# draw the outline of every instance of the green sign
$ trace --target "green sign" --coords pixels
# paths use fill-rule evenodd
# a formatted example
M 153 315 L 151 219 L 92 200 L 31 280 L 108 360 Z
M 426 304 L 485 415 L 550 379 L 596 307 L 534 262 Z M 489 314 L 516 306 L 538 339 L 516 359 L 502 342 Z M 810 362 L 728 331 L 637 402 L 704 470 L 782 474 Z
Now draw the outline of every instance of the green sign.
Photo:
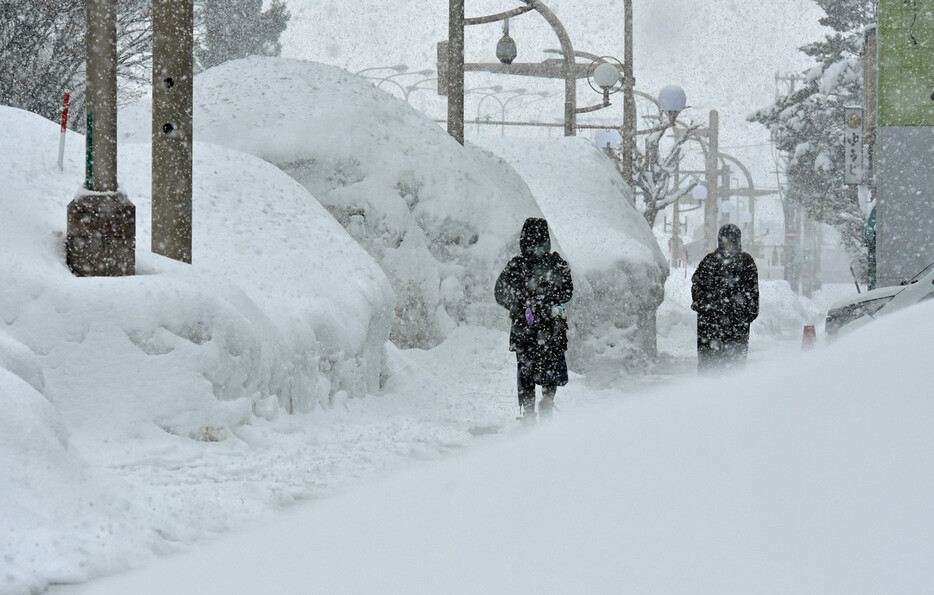
M 879 0 L 878 71 L 878 126 L 934 126 L 934 0 Z
M 85 185 L 87 190 L 93 190 L 93 120 L 92 113 L 88 110 L 86 120 L 87 121 L 86 128 L 86 180 Z

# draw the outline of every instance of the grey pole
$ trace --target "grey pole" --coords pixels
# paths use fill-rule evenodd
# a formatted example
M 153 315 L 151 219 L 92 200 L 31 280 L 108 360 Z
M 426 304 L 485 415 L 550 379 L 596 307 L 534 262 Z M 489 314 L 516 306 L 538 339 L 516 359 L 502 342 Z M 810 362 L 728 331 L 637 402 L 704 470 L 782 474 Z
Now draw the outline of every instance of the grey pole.
M 460 144 L 464 145 L 464 41 L 465 37 L 464 8 L 464 0 L 449 0 L 449 42 L 447 48 L 447 61 L 448 131 Z
M 153 0 L 153 79 L 152 144 L 152 252 L 187 263 L 192 262 L 192 121 L 193 99 L 193 0 Z
M 624 60 L 623 67 L 625 80 L 623 84 L 624 102 L 622 145 L 622 157 L 621 161 L 624 179 L 631 187 L 633 183 L 633 161 L 636 130 L 636 109 L 634 95 L 634 89 L 635 81 L 633 71 L 633 13 L 632 0 L 624 0 Z
M 66 241 L 66 263 L 75 276 L 121 276 L 135 274 L 135 207 L 118 188 L 117 171 L 116 65 L 117 61 L 116 38 L 116 11 L 115 0 L 88 0 L 86 6 L 87 31 L 86 36 L 86 69 L 87 123 L 85 188 L 77 194 L 67 207 Z
M 577 124 L 576 117 L 577 113 L 576 80 L 574 71 L 575 67 L 575 54 L 571 40 L 563 25 L 554 13 L 542 1 L 532 2 L 525 0 L 529 4 L 544 17 L 547 22 L 551 25 L 557 36 L 562 49 L 563 57 L 563 71 L 565 82 L 565 106 L 564 129 L 565 136 L 576 136 Z
M 679 200 L 676 199 L 672 204 L 673 220 L 672 218 L 671 258 L 670 267 L 676 267 L 681 251 L 680 226 L 680 209 Z M 673 189 L 676 193 L 680 188 L 680 157 L 675 163 L 673 178 Z
M 87 113 L 92 134 L 88 136 L 88 189 L 100 192 L 113 192 L 117 191 L 116 116 L 116 13 L 115 0 L 87 0 L 87 36 L 86 41 L 87 63 Z
M 717 248 L 718 200 L 718 164 L 719 160 L 718 137 L 718 110 L 711 110 L 709 115 L 708 134 L 708 148 L 706 166 L 706 178 L 707 196 L 704 207 L 704 227 L 705 249 L 708 253 Z

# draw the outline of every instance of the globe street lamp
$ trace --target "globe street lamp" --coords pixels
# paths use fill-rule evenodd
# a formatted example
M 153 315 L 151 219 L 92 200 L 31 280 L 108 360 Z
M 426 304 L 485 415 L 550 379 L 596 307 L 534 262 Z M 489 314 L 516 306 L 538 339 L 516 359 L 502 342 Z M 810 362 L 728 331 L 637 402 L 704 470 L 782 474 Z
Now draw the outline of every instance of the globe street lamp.
M 686 95 L 683 89 L 676 85 L 669 85 L 662 88 L 659 93 L 658 102 L 660 109 L 668 116 L 670 124 L 673 126 L 679 114 L 686 107 Z
M 620 81 L 620 71 L 614 66 L 607 62 L 603 62 L 596 67 L 594 71 L 593 78 L 594 82 L 603 90 L 605 103 L 609 104 L 609 96 L 610 90 L 616 86 Z

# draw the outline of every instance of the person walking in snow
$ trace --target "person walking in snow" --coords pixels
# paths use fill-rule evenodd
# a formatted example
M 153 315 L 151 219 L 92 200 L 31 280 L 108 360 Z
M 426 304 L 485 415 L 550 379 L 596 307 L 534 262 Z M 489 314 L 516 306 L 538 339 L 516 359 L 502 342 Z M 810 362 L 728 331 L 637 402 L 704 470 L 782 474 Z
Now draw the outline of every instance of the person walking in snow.
M 542 398 L 539 404 L 539 412 L 544 418 L 552 414 L 557 386 L 564 386 L 568 380 L 568 372 L 565 356 L 567 345 L 567 323 L 563 305 L 572 298 L 573 286 L 569 265 L 557 252 L 552 252 L 547 221 L 540 218 L 528 218 L 524 223 L 520 236 L 520 255 L 512 258 L 497 279 L 494 291 L 496 302 L 509 311 L 511 326 L 509 350 L 516 352 L 518 399 L 523 420 L 531 421 L 535 420 L 535 386 L 541 385 Z
M 720 228 L 718 235 L 718 248 L 703 258 L 692 278 L 692 308 L 697 314 L 697 335 L 698 371 L 703 374 L 730 367 L 743 367 L 747 356 L 750 323 L 758 317 L 759 305 L 758 272 L 753 257 L 741 249 L 741 232 L 736 225 L 728 224 Z

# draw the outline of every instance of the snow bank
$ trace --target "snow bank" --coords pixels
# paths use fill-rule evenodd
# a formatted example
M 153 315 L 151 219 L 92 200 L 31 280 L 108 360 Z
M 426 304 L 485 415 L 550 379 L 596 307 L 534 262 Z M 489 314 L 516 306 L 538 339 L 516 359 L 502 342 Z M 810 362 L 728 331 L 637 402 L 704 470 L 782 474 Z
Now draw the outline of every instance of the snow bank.
M 192 515 L 205 516 L 201 524 L 216 522 L 211 513 L 193 507 L 166 524 L 171 512 L 132 500 L 133 489 L 87 464 L 81 453 L 102 453 L 105 458 L 136 445 L 208 442 L 232 439 L 260 418 L 275 419 L 280 407 L 303 412 L 342 396 L 377 391 L 394 308 L 392 290 L 380 268 L 302 186 L 275 167 L 255 157 L 214 145 L 196 144 L 194 154 L 193 265 L 182 264 L 150 253 L 150 158 L 148 145 L 121 146 L 119 156 L 120 185 L 137 208 L 137 275 L 117 278 L 76 278 L 63 263 L 66 207 L 83 179 L 83 137 L 69 134 L 64 171 L 55 166 L 59 126 L 30 113 L 0 106 L 0 169 L 6 177 L 0 191 L 0 252 L 0 407 L 0 481 L 5 525 L 0 584 L 43 586 L 47 580 L 82 578 L 74 570 L 95 574 L 127 562 L 113 559 L 112 547 L 141 554 L 150 544 L 182 539 Z M 54 493 L 71 494 L 65 502 Z
M 669 267 L 646 221 L 633 205 L 632 193 L 611 161 L 588 140 L 576 137 L 555 139 L 484 138 L 483 145 L 507 161 L 526 180 L 570 265 L 575 279 L 575 297 L 568 311 L 574 337 L 570 343 L 569 357 L 575 369 L 586 370 L 598 364 L 614 363 L 620 367 L 635 369 L 644 364 L 646 352 L 654 348 L 655 325 L 648 324 L 648 337 L 642 331 L 647 316 L 651 318 L 664 297 L 663 288 Z
M 8 282 L 0 299 L 4 320 L 12 336 L 42 355 L 68 353 L 68 361 L 81 361 L 90 374 L 107 375 L 93 346 L 97 341 L 115 352 L 147 356 L 150 368 L 159 369 L 193 394 L 207 393 L 211 400 L 261 399 L 274 394 L 293 409 L 308 409 L 340 389 L 359 394 L 377 389 L 382 351 L 391 319 L 392 294 L 382 271 L 306 191 L 278 169 L 251 156 L 203 143 L 194 147 L 194 180 L 193 267 L 150 254 L 150 158 L 148 145 L 121 146 L 119 161 L 121 187 L 136 206 L 138 276 L 112 279 L 77 279 L 68 272 L 62 257 L 65 209 L 82 179 L 82 139 L 72 134 L 64 173 L 53 168 L 58 127 L 26 112 L 5 108 L 0 113 L 7 132 L 0 144 L 4 171 L 9 171 L 3 194 L 2 246 L 7 257 L 1 266 Z M 127 389 L 118 376 L 116 385 L 109 380 L 102 384 L 120 394 Z M 178 366 L 188 370 L 188 376 L 171 372 Z
M 441 341 L 459 322 L 491 324 L 503 317 L 491 296 L 496 274 L 514 247 L 523 220 L 541 213 L 525 183 L 508 165 L 486 153 L 457 144 L 438 124 L 364 79 L 334 67 L 297 60 L 255 57 L 222 64 L 195 77 L 194 138 L 247 152 L 275 164 L 305 186 L 382 266 L 398 296 L 392 338 L 401 346 L 431 346 Z M 144 141 L 150 134 L 151 101 L 144 99 L 120 111 L 121 138 Z

